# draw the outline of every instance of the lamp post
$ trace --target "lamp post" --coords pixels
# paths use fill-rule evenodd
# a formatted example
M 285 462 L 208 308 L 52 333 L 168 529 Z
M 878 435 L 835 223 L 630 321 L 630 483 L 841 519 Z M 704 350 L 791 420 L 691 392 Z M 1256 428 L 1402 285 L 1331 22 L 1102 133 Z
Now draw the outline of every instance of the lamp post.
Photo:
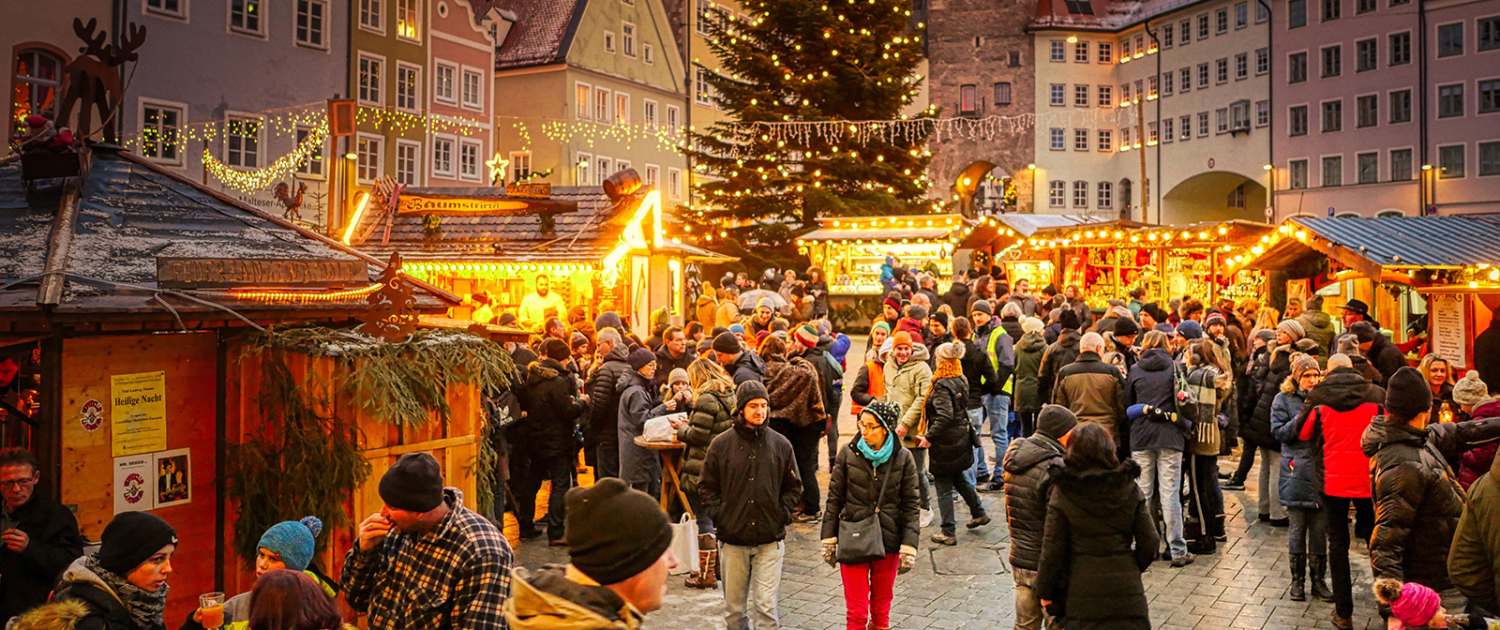
M 1266 164 L 1262 167 L 1267 173 L 1269 181 L 1269 185 L 1267 189 L 1266 208 L 1266 222 L 1272 225 L 1275 221 L 1275 209 L 1274 197 L 1276 177 L 1275 167 L 1271 164 Z

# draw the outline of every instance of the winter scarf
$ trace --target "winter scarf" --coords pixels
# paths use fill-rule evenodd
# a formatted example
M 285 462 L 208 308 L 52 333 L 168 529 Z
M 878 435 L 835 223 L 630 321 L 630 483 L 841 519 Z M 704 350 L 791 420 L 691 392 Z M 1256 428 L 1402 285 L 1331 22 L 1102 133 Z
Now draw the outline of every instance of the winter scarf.
M 162 625 L 169 586 L 164 584 L 157 592 L 149 592 L 130 583 L 123 577 L 102 568 L 99 564 L 95 553 L 84 558 L 84 566 L 100 578 L 114 593 L 126 608 L 134 623 L 141 628 L 152 628 Z
M 882 465 L 891 458 L 894 453 L 894 446 L 897 440 L 893 433 L 888 434 L 881 448 L 878 450 L 873 449 L 862 437 L 855 441 L 856 450 L 864 457 L 871 462 L 873 468 L 877 468 Z

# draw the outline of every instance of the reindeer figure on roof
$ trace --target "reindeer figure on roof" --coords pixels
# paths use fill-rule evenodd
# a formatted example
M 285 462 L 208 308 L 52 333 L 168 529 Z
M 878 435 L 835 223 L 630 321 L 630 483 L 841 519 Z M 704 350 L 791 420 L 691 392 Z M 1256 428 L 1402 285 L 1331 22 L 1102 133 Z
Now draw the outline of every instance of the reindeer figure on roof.
M 82 103 L 76 128 L 80 137 L 86 137 L 92 133 L 91 129 L 93 110 L 97 109 L 100 117 L 104 140 L 111 143 L 119 142 L 114 127 L 108 124 L 112 114 L 123 98 L 124 92 L 117 69 L 126 62 L 138 60 L 137 50 L 145 43 L 146 27 L 132 23 L 119 48 L 105 43 L 108 35 L 104 32 L 96 33 L 97 19 L 90 19 L 86 25 L 77 17 L 73 21 L 74 31 L 87 46 L 79 48 L 81 54 L 67 65 L 68 86 L 59 111 L 59 125 L 70 119 L 74 105 Z

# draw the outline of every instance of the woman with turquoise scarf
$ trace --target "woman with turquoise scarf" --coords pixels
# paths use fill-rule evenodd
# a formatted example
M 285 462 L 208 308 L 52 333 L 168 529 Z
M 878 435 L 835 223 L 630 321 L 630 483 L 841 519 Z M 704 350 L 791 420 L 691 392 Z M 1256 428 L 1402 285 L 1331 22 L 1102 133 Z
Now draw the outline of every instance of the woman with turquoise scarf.
M 917 476 L 919 472 L 911 454 L 893 433 L 902 411 L 896 404 L 878 401 L 865 406 L 857 418 L 860 435 L 839 451 L 832 469 L 822 528 L 824 559 L 831 565 L 838 564 L 841 568 L 849 630 L 888 629 L 895 577 L 910 570 L 914 564 L 918 539 L 920 514 Z M 841 521 L 848 532 L 853 524 L 874 517 L 878 523 L 884 555 L 872 561 L 846 562 L 839 554 Z

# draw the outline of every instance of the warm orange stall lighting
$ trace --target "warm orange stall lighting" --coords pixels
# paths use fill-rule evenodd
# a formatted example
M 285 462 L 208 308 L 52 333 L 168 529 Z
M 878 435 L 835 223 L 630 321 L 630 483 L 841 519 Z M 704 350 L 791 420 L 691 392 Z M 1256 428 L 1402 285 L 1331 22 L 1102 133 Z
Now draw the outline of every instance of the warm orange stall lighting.
M 350 245 L 354 231 L 357 226 L 371 196 L 366 192 L 361 191 L 360 195 L 360 199 L 357 203 L 354 213 L 346 228 L 342 241 L 346 245 Z

